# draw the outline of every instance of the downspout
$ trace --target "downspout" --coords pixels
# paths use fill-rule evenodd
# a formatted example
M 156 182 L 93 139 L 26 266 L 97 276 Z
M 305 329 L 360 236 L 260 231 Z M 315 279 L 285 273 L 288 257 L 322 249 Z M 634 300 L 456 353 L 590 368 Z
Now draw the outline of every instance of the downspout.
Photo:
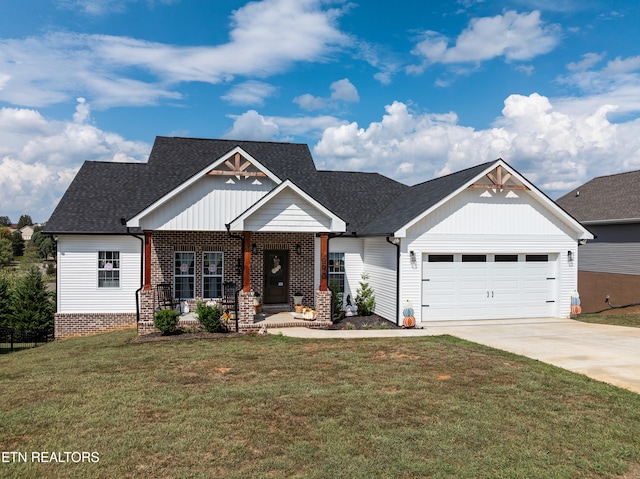
M 239 313 L 238 305 L 239 293 L 243 289 L 244 281 L 244 268 L 242 266 L 240 275 L 241 275 L 241 288 L 235 291 L 235 305 L 234 314 L 235 318 L 236 332 L 240 331 L 239 330 L 239 321 L 238 317 Z M 231 233 L 230 228 L 230 224 L 225 224 L 228 233 L 231 238 L 239 239 L 241 242 L 241 253 L 242 263 L 244 260 L 244 252 L 245 246 L 244 241 L 244 237 L 236 234 Z
M 400 242 L 396 243 L 390 240 L 390 236 L 386 236 L 386 241 L 390 244 L 396 247 L 396 324 L 400 327 Z
M 135 293 L 136 309 L 136 328 L 140 322 L 140 314 L 139 295 L 141 291 L 144 287 L 144 266 L 145 238 L 134 234 L 132 234 L 133 237 L 139 239 L 141 242 L 141 249 L 140 272 L 140 282 L 141 286 L 137 289 Z M 127 230 L 129 229 L 127 226 Z

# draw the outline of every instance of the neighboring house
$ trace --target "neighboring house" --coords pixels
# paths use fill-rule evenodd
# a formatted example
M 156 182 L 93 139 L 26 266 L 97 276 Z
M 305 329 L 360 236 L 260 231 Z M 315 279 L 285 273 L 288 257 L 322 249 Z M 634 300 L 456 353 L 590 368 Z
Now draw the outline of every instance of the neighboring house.
M 438 320 L 529 317 L 567 317 L 570 312 L 570 296 L 577 286 L 577 242 L 592 237 L 588 231 L 501 159 L 493 161 L 410 187 L 378 174 L 317 170 L 307 146 L 299 144 L 157 137 L 147 164 L 85 162 L 60 202 L 44 230 L 55 235 L 58 245 L 56 338 L 134 326 L 142 333 L 153 330 L 153 313 L 157 307 L 156 288 L 159 283 L 171 283 L 175 297 L 189 301 L 219 299 L 225 294 L 223 283 L 233 282 L 237 288 L 239 329 L 253 329 L 253 294 L 259 292 L 266 307 L 291 308 L 293 293 L 302 292 L 305 304 L 317 308 L 319 324 L 330 324 L 331 284 L 354 297 L 364 272 L 376 296 L 375 313 L 391 321 L 401 323 L 404 302 L 411 301 L 418 324 Z
M 18 230 L 21 234 L 24 241 L 30 241 L 33 235 L 34 231 L 34 226 L 30 225 L 27 225 Z
M 556 203 L 589 229 L 594 234 L 595 239 L 580 247 L 579 276 L 579 290 L 583 312 L 594 312 L 608 308 L 607 295 L 612 306 L 620 306 L 640 302 L 640 194 L 638 190 L 640 183 L 640 171 L 597 177 L 561 197 Z

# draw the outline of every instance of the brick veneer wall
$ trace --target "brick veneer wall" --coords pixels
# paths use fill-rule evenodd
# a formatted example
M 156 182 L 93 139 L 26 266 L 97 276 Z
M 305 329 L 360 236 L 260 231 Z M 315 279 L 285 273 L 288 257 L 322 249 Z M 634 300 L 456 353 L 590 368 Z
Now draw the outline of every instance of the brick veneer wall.
M 136 313 L 57 313 L 55 316 L 55 339 L 63 339 L 73 337 L 93 335 L 93 334 L 136 327 Z
M 174 253 L 178 251 L 196 252 L 195 285 L 195 299 L 189 301 L 191 311 L 198 299 L 202 299 L 202 251 L 222 251 L 224 255 L 224 281 L 234 281 L 238 288 L 242 287 L 242 274 L 237 267 L 242 258 L 241 241 L 225 232 L 189 232 L 153 231 L 152 236 L 151 261 L 151 289 L 141 291 L 140 305 L 141 319 L 138 329 L 140 334 L 154 331 L 153 322 L 153 313 L 157 309 L 156 286 L 161 283 L 173 283 Z M 263 271 L 265 250 L 289 250 L 289 306 L 293 308 L 293 292 L 303 292 L 305 305 L 319 307 L 315 304 L 314 287 L 314 235 L 310 233 L 252 233 L 250 242 L 256 245 L 256 253 L 251 256 L 251 292 L 239 294 L 239 329 L 251 330 L 253 322 L 253 292 L 264 292 L 264 278 Z M 330 297 L 329 295 L 328 317 L 330 321 Z M 298 244 L 300 253 L 296 252 Z

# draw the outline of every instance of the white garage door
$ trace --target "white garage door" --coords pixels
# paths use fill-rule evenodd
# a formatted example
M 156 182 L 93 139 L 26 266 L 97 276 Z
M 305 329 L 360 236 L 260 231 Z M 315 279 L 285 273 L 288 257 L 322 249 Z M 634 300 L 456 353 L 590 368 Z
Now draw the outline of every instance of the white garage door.
M 551 254 L 424 254 L 422 264 L 422 320 L 455 320 L 542 317 L 556 316 L 557 255 Z

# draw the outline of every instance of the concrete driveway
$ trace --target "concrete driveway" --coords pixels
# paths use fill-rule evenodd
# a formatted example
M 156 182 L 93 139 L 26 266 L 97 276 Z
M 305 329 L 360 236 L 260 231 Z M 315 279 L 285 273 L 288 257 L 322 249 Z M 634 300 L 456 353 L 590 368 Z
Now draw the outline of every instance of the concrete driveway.
M 311 338 L 399 337 L 446 334 L 531 358 L 608 383 L 640 393 L 640 328 L 634 328 L 584 323 L 567 319 L 551 318 L 530 319 L 427 322 L 424 329 L 404 330 L 372 330 L 334 331 L 293 328 L 271 329 L 271 333 Z

